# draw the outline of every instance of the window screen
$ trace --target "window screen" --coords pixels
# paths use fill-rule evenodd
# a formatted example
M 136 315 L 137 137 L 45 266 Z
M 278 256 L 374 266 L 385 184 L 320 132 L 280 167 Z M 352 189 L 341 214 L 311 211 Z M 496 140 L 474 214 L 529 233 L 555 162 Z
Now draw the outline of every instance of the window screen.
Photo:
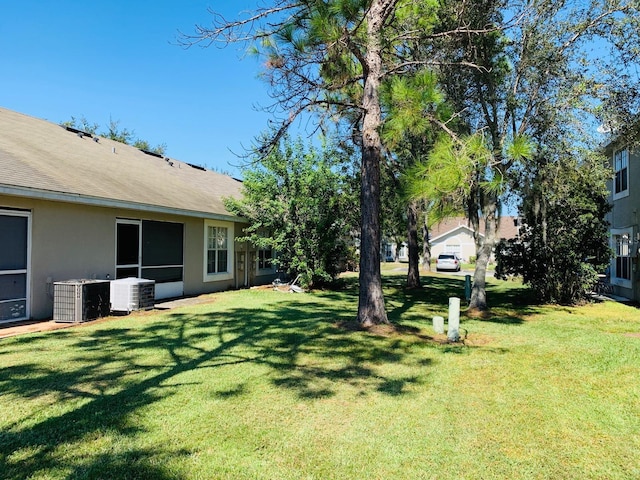
M 119 223 L 117 225 L 117 265 L 134 265 L 139 263 L 139 224 Z
M 143 231 L 142 236 L 143 241 L 142 256 L 142 266 L 157 266 L 182 265 L 183 261 L 183 224 L 166 222 L 150 221 L 143 221 L 142 227 Z
M 0 270 L 22 270 L 27 268 L 27 249 L 28 219 L 22 216 L 0 215 Z

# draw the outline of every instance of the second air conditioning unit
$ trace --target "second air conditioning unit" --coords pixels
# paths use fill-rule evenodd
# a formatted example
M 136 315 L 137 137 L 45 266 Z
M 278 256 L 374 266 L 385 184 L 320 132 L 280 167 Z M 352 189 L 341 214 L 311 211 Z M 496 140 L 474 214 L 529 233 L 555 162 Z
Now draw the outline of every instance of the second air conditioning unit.
M 73 323 L 77 323 L 95 319 L 109 315 L 110 295 L 109 281 L 99 280 L 80 279 L 76 280 L 61 281 L 54 283 L 54 311 L 53 318 L 55 322 Z
M 111 299 L 111 310 L 115 312 L 124 312 L 128 313 L 132 311 L 150 309 L 154 307 L 155 287 L 155 281 L 141 278 L 125 278 L 111 281 L 110 293 Z

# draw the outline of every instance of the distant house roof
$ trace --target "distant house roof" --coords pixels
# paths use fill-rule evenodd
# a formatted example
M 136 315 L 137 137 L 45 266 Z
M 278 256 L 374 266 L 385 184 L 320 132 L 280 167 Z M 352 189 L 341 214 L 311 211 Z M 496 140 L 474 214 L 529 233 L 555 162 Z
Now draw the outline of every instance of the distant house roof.
M 466 228 L 471 234 L 473 231 L 468 220 L 463 217 L 454 217 L 445 219 L 432 227 L 429 233 L 432 241 L 437 239 L 459 228 Z M 509 216 L 501 216 L 498 231 L 498 239 L 507 239 L 516 238 L 517 234 L 517 228 L 515 222 L 517 217 Z M 484 222 L 480 221 L 480 234 L 484 236 Z
M 0 193 L 52 200 L 171 213 L 209 218 L 235 219 L 224 207 L 223 198 L 240 196 L 242 183 L 236 179 L 176 160 L 146 153 L 134 147 L 97 136 L 88 136 L 52 123 L 8 110 L 0 107 Z

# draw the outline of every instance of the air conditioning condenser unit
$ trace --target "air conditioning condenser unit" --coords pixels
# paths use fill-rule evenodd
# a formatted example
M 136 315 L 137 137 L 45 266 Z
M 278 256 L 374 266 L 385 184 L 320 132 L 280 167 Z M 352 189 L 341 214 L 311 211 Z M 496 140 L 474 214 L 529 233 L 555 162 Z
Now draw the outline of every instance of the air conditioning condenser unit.
M 154 307 L 155 289 L 155 281 L 141 278 L 126 278 L 111 281 L 110 288 L 111 310 L 115 312 L 124 312 L 129 313 L 132 311 L 150 309 Z
M 101 280 L 94 280 L 80 279 L 78 280 L 71 280 L 54 282 L 54 311 L 53 318 L 55 322 L 70 323 L 78 323 L 110 315 L 110 290 L 109 281 Z

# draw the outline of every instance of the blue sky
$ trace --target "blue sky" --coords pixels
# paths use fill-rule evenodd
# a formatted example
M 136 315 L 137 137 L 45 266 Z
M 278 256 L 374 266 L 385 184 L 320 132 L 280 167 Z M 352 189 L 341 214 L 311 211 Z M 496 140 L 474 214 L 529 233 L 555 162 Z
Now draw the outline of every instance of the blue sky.
M 242 162 L 232 152 L 240 153 L 267 125 L 269 114 L 255 110 L 255 106 L 270 104 L 266 84 L 259 80 L 260 64 L 256 58 L 244 56 L 245 46 L 233 45 L 223 49 L 216 47 L 203 48 L 196 46 L 186 50 L 176 44 L 178 32 L 193 33 L 195 24 L 209 25 L 211 18 L 208 8 L 224 13 L 229 19 L 255 7 L 256 2 L 249 0 L 108 0 L 15 0 L 3 2 L 0 8 L 0 106 L 56 123 L 83 116 L 105 129 L 111 118 L 152 145 L 166 143 L 169 157 L 238 175 L 238 170 L 233 166 Z

